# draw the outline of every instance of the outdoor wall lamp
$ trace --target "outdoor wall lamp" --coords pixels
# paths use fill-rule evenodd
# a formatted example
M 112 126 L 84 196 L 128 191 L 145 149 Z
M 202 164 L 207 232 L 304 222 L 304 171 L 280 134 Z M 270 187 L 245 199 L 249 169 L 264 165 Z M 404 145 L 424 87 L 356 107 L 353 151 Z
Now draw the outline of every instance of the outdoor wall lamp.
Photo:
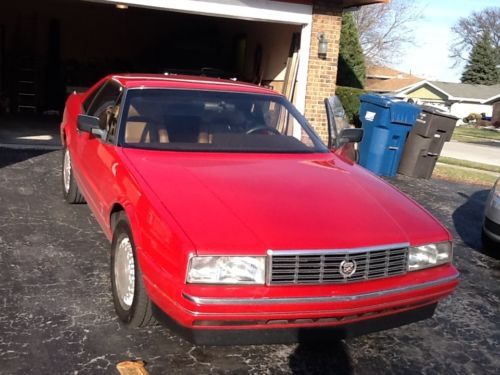
M 323 32 L 320 32 L 318 36 L 318 57 L 322 58 L 326 58 L 328 49 L 328 41 L 325 36 Z

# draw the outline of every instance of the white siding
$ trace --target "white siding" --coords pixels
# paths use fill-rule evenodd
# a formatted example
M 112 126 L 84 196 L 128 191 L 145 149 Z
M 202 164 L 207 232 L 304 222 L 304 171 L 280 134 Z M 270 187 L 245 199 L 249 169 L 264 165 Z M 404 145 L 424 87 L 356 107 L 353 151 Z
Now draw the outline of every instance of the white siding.
M 492 115 L 492 107 L 491 105 L 472 103 L 453 103 L 450 108 L 450 113 L 455 116 L 459 117 L 461 119 L 467 116 L 472 113 L 479 113 L 477 114 L 485 113 L 487 117 Z

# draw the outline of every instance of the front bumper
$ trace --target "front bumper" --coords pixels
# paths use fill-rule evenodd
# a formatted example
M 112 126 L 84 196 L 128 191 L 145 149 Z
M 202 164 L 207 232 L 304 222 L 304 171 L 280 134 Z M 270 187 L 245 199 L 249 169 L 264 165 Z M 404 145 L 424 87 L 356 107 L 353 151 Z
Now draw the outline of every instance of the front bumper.
M 214 286 L 184 285 L 179 289 L 173 289 L 171 284 L 159 285 L 146 281 L 147 287 L 154 302 L 179 325 L 193 331 L 207 331 L 200 336 L 208 335 L 210 331 L 263 331 L 267 332 L 285 330 L 296 333 L 285 337 L 294 337 L 305 329 L 343 327 L 364 322 L 376 322 L 382 320 L 396 323 L 399 316 L 406 317 L 400 325 L 427 317 L 439 300 L 452 293 L 458 283 L 458 272 L 451 264 L 388 278 L 340 285 L 300 286 Z M 411 314 L 413 312 L 424 311 L 424 313 Z M 380 324 L 383 330 L 384 324 Z
M 192 329 L 180 325 L 175 321 L 156 307 L 154 312 L 157 319 L 179 335 L 197 345 L 236 345 L 277 344 L 334 342 L 339 339 L 350 338 L 370 333 L 397 327 L 426 319 L 431 318 L 436 307 L 434 303 L 398 313 L 397 315 L 392 315 L 353 322 L 347 322 L 342 325 L 336 326 L 271 328 L 263 330 L 257 329 L 243 329 L 239 328 L 222 330 L 210 328 L 204 329 Z

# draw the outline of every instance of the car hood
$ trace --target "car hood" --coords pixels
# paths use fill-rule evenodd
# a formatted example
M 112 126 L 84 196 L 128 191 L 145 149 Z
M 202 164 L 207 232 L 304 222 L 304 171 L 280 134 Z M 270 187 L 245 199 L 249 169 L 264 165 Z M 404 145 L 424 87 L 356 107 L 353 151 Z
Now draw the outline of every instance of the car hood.
M 333 154 L 301 154 L 291 155 L 194 153 L 126 149 L 124 153 L 141 181 L 146 184 L 180 225 L 196 247 L 197 253 L 260 254 L 269 249 L 277 250 L 326 249 L 341 249 L 402 243 L 420 244 L 435 241 L 449 240 L 449 233 L 430 214 L 413 201 L 382 180 L 359 166 L 351 164 Z

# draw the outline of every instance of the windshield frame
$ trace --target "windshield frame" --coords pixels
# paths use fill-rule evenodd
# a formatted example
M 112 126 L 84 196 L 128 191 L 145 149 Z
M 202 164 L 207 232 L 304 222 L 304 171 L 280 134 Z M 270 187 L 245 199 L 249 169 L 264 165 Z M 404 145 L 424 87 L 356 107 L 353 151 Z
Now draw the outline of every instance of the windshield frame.
M 330 151 L 303 115 L 296 109 L 294 105 L 283 96 L 277 93 L 264 94 L 252 92 L 246 92 L 226 90 L 218 90 L 198 88 L 176 88 L 154 87 L 135 87 L 131 88 L 126 88 L 121 105 L 118 122 L 119 122 L 118 135 L 116 145 L 124 148 L 148 150 L 159 150 L 177 152 L 227 153 L 259 153 L 282 154 L 293 154 L 328 153 Z M 173 146 L 168 146 L 169 143 L 163 144 L 152 144 L 149 146 L 129 144 L 125 142 L 125 135 L 126 119 L 125 112 L 128 108 L 132 97 L 131 92 L 147 90 L 155 91 L 180 91 L 185 92 L 190 91 L 199 92 L 222 93 L 234 95 L 243 95 L 256 97 L 258 98 L 271 100 L 285 107 L 289 114 L 294 117 L 314 144 L 314 148 L 306 151 L 302 150 L 293 151 L 287 150 L 245 150 L 237 149 L 233 150 L 223 149 L 183 149 Z M 169 144 L 174 145 L 174 142 Z

